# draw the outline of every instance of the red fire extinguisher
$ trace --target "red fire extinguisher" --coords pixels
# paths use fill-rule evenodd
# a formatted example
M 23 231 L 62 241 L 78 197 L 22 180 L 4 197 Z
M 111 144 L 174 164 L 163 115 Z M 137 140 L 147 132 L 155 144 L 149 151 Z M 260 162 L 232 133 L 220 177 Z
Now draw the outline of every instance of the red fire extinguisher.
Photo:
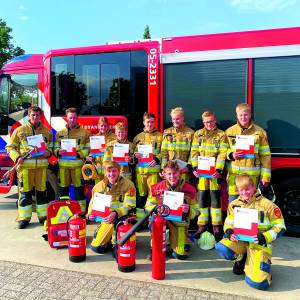
M 68 239 L 69 255 L 69 260 L 73 262 L 80 262 L 86 259 L 86 220 L 75 214 L 75 215 L 70 218 L 67 223 L 68 229 L 68 233 L 69 241 Z
M 152 278 L 158 280 L 162 280 L 165 278 L 166 258 L 166 221 L 164 217 L 169 214 L 169 207 L 165 205 L 161 205 L 156 208 L 154 213 L 152 217 L 152 257 Z
M 131 272 L 135 270 L 136 262 L 135 264 L 136 258 L 136 237 L 135 233 L 121 246 L 117 244 L 116 246 L 117 248 L 117 253 L 116 257 L 118 266 L 118 270 L 122 272 Z M 135 218 L 128 218 L 123 221 L 121 221 L 117 224 L 116 229 L 117 240 L 121 239 L 133 226 L 130 222 Z

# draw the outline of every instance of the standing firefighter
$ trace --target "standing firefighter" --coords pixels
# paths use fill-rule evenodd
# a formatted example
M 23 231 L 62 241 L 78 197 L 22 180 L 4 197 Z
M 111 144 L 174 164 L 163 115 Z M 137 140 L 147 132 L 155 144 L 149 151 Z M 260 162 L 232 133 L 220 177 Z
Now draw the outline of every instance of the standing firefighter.
M 278 237 L 282 235 L 286 229 L 283 217 L 279 208 L 272 202 L 258 193 L 256 193 L 256 185 L 252 177 L 246 174 L 243 174 L 236 177 L 236 185 L 240 196 L 229 204 L 227 217 L 224 226 L 224 231 L 227 237 L 217 243 L 215 247 L 219 254 L 226 259 L 235 261 L 233 269 L 233 273 L 237 275 L 241 275 L 245 273 L 245 280 L 251 287 L 263 290 L 269 288 L 272 279 L 271 268 L 272 242 Z M 238 236 L 234 232 L 234 226 L 235 212 L 234 208 L 240 208 L 253 209 L 257 210 L 258 218 L 258 233 L 254 237 L 254 242 L 247 242 L 238 240 Z
M 181 178 L 187 181 L 190 179 L 189 173 L 193 170 L 189 162 L 190 153 L 194 132 L 192 129 L 185 125 L 184 112 L 183 107 L 177 107 L 172 109 L 170 114 L 172 119 L 173 126 L 163 131 L 163 138 L 161 150 L 162 164 L 163 168 L 169 160 L 178 160 L 182 174 Z M 187 165 L 181 166 L 182 162 Z
M 155 115 L 151 113 L 145 112 L 143 117 L 144 131 L 139 134 L 134 138 L 133 142 L 135 146 L 135 156 L 138 160 L 136 167 L 136 181 L 138 192 L 138 196 L 137 207 L 143 208 L 146 202 L 148 194 L 151 188 L 151 186 L 157 183 L 159 179 L 160 165 L 160 159 L 161 155 L 160 153 L 162 138 L 162 134 L 154 127 L 155 121 Z M 142 156 L 142 154 L 138 152 L 138 145 L 152 145 L 152 154 L 153 156 L 151 161 L 146 163 L 140 162 L 139 160 Z
M 66 117 L 67 123 L 65 127 L 61 130 L 57 132 L 54 150 L 56 155 L 59 157 L 59 186 L 60 196 L 69 196 L 70 190 L 70 185 L 73 184 L 74 188 L 74 200 L 76 200 L 80 203 L 81 211 L 84 214 L 86 210 L 86 201 L 84 195 L 84 189 L 82 183 L 82 175 L 81 170 L 83 163 L 83 159 L 87 156 L 88 152 L 89 138 L 89 132 L 87 131 L 78 124 L 78 117 L 76 108 L 68 108 L 66 111 Z M 75 151 L 74 156 L 67 156 L 67 152 L 66 149 L 62 149 L 62 140 L 72 140 L 76 140 L 76 147 Z
M 112 196 L 109 214 L 104 218 L 95 232 L 91 247 L 94 252 L 99 253 L 104 253 L 111 248 L 111 246 L 115 244 L 114 229 L 120 218 L 127 216 L 131 210 L 135 208 L 136 204 L 136 190 L 133 183 L 129 179 L 125 178 L 120 175 L 120 165 L 113 161 L 104 162 L 105 178 L 95 185 L 92 191 L 92 198 L 89 205 L 88 216 L 91 221 L 94 221 L 95 217 L 92 213 L 93 204 L 95 200 L 95 194 L 98 193 Z
M 229 148 L 227 153 L 228 165 L 228 184 L 229 202 L 237 198 L 238 194 L 235 183 L 235 179 L 237 175 L 245 173 L 252 177 L 253 180 L 256 185 L 260 182 L 261 190 L 267 189 L 270 183 L 271 173 L 271 155 L 266 132 L 260 127 L 253 123 L 251 119 L 251 109 L 249 105 L 245 103 L 237 104 L 236 111 L 238 123 L 234 125 L 226 130 L 226 134 L 228 138 Z M 237 135 L 254 136 L 254 157 L 247 157 L 243 152 L 236 148 Z
M 195 218 L 199 213 L 199 209 L 196 197 L 196 189 L 191 185 L 180 179 L 180 171 L 176 161 L 168 161 L 163 170 L 165 180 L 162 181 L 152 186 L 150 195 L 145 206 L 145 210 L 151 211 L 155 205 L 161 205 L 163 200 L 164 191 L 184 192 L 184 203 L 182 206 L 182 211 L 183 211 L 185 220 L 183 222 L 167 221 L 167 225 L 170 231 L 170 244 L 173 257 L 182 260 L 187 258 L 190 252 L 191 247 L 191 243 L 188 236 L 188 229 L 190 220 Z
M 99 132 L 95 135 L 100 136 L 104 136 L 105 141 L 105 145 L 106 145 L 113 140 L 117 139 L 116 138 L 115 134 L 110 130 L 108 125 L 108 121 L 106 117 L 101 116 L 98 122 L 98 126 Z M 101 181 L 104 177 L 104 168 L 103 163 L 104 157 L 104 153 L 101 153 L 101 155 L 97 156 L 93 159 L 91 156 L 87 157 L 87 161 L 93 162 L 92 161 L 94 160 L 97 172 L 97 175 L 95 181 L 97 183 Z
M 220 192 L 220 182 L 225 162 L 228 147 L 227 140 L 225 133 L 216 127 L 216 115 L 212 112 L 207 111 L 202 114 L 202 119 L 204 127 L 195 132 L 191 152 L 192 165 L 194 170 L 194 175 L 198 176 L 198 156 L 209 157 L 215 157 L 215 171 L 212 175 L 212 178 L 208 178 L 200 175 L 198 186 L 198 197 L 200 209 L 200 215 L 198 218 L 198 235 L 206 231 L 209 220 L 209 213 L 211 217 L 211 222 L 213 226 L 213 230 L 216 240 L 220 239 L 222 234 L 222 230 L 220 225 L 222 225 L 222 218 Z
M 29 224 L 32 213 L 32 196 L 33 190 L 35 187 L 36 201 L 36 210 L 39 222 L 43 224 L 46 218 L 47 206 L 48 206 L 46 194 L 46 177 L 48 164 L 48 160 L 47 158 L 51 156 L 52 142 L 52 132 L 40 122 L 42 110 L 37 106 L 33 106 L 28 109 L 29 122 L 17 128 L 13 133 L 11 137 L 10 144 L 6 147 L 10 157 L 15 163 L 20 164 L 17 171 L 19 186 L 18 215 L 17 221 L 19 222 L 18 229 L 24 229 Z M 46 148 L 40 155 L 36 156 L 33 153 L 29 159 L 23 160 L 22 156 L 30 150 L 28 139 L 28 138 L 38 135 L 42 135 Z
M 128 139 L 128 129 L 126 124 L 122 122 L 118 122 L 115 126 L 115 131 L 116 139 L 115 139 L 111 141 L 107 144 L 104 156 L 104 162 L 106 162 L 114 160 L 113 153 L 115 144 L 128 144 L 129 146 L 129 152 L 125 158 L 125 160 L 121 162 L 121 160 L 119 163 L 121 167 L 120 172 L 121 175 L 131 180 L 132 178 L 131 168 L 134 163 L 133 155 L 134 153 L 134 145 Z

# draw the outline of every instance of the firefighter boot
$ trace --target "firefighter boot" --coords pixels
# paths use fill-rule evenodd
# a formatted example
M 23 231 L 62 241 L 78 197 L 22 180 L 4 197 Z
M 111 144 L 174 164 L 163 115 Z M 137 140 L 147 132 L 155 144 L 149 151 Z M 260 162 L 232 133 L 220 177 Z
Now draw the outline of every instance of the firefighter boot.
M 18 229 L 24 229 L 28 226 L 29 222 L 30 221 L 24 220 L 22 220 L 18 222 Z
M 247 254 L 243 254 L 243 255 L 241 259 L 241 260 L 235 262 L 233 266 L 233 273 L 237 275 L 243 275 L 245 273 L 244 270 L 247 257 Z
M 219 242 L 223 237 L 222 229 L 221 226 L 217 225 L 214 225 L 213 228 L 213 232 L 216 242 Z
M 194 236 L 195 239 L 199 239 L 202 233 L 206 231 L 206 226 L 204 225 L 198 225 L 198 229 Z

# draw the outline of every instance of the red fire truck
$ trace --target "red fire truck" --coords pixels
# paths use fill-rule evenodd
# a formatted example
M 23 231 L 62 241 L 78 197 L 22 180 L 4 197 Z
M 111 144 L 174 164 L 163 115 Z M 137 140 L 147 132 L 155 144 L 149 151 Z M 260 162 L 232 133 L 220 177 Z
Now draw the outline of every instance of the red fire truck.
M 225 129 L 235 122 L 235 107 L 238 103 L 247 102 L 253 107 L 253 120 L 268 132 L 272 154 L 272 181 L 277 197 L 277 202 L 283 212 L 290 233 L 300 235 L 300 62 L 300 27 L 291 28 L 164 38 L 157 40 L 146 40 L 115 43 L 99 46 L 52 50 L 43 55 L 24 55 L 16 58 L 6 64 L 1 70 L 0 87 L 0 171 L 4 171 L 12 165 L 5 151 L 5 146 L 13 129 L 22 124 L 28 119 L 26 111 L 31 104 L 38 104 L 43 109 L 43 122 L 55 132 L 65 124 L 64 109 L 71 106 L 77 107 L 81 116 L 80 123 L 91 131 L 96 130 L 98 117 L 102 115 L 110 115 L 112 124 L 122 116 L 127 118 L 131 137 L 142 129 L 142 115 L 146 110 L 151 111 L 158 116 L 157 125 L 160 130 L 170 125 L 169 110 L 175 106 L 182 106 L 185 110 L 187 124 L 197 130 L 201 125 L 200 115 L 205 109 L 216 112 L 220 128 Z

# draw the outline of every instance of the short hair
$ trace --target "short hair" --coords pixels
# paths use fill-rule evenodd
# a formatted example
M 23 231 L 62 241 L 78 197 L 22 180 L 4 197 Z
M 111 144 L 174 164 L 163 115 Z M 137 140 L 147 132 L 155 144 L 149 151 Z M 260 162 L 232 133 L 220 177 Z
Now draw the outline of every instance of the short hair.
M 151 118 L 155 119 L 156 117 L 153 113 L 149 112 L 145 112 L 143 115 L 143 120 Z
M 251 112 L 251 107 L 246 103 L 241 103 L 237 105 L 236 108 L 236 113 L 240 113 L 238 112 L 243 111 L 247 110 Z
M 235 179 L 235 181 L 237 188 L 246 188 L 250 186 L 255 186 L 254 179 L 253 181 L 252 177 L 247 174 L 240 174 L 242 175 L 238 175 Z
M 177 171 L 179 171 L 180 170 L 178 164 L 176 160 L 169 160 L 163 168 L 163 170 L 167 169 L 168 168 L 173 169 Z
M 68 113 L 76 113 L 77 115 L 77 109 L 74 107 L 69 107 L 71 108 L 67 108 L 65 111 L 66 116 Z
M 202 119 L 206 117 L 211 117 L 212 115 L 215 119 L 216 117 L 216 116 L 214 112 L 208 111 L 206 111 L 202 113 Z
M 120 171 L 121 167 L 117 162 L 113 161 L 107 161 L 103 163 L 104 169 L 107 170 L 107 169 L 115 167 L 116 168 Z
M 108 118 L 103 116 L 99 117 L 98 123 L 99 125 L 102 124 L 108 124 Z
M 176 107 L 172 109 L 170 113 L 171 118 L 173 115 L 177 115 L 178 114 L 182 116 L 184 116 L 184 109 L 181 107 Z
M 123 122 L 118 122 L 115 126 L 115 130 L 127 130 L 127 125 Z
M 36 106 L 30 106 L 28 109 L 28 115 L 30 115 L 32 111 L 33 112 L 39 112 L 41 116 L 42 112 L 42 111 L 40 107 Z

